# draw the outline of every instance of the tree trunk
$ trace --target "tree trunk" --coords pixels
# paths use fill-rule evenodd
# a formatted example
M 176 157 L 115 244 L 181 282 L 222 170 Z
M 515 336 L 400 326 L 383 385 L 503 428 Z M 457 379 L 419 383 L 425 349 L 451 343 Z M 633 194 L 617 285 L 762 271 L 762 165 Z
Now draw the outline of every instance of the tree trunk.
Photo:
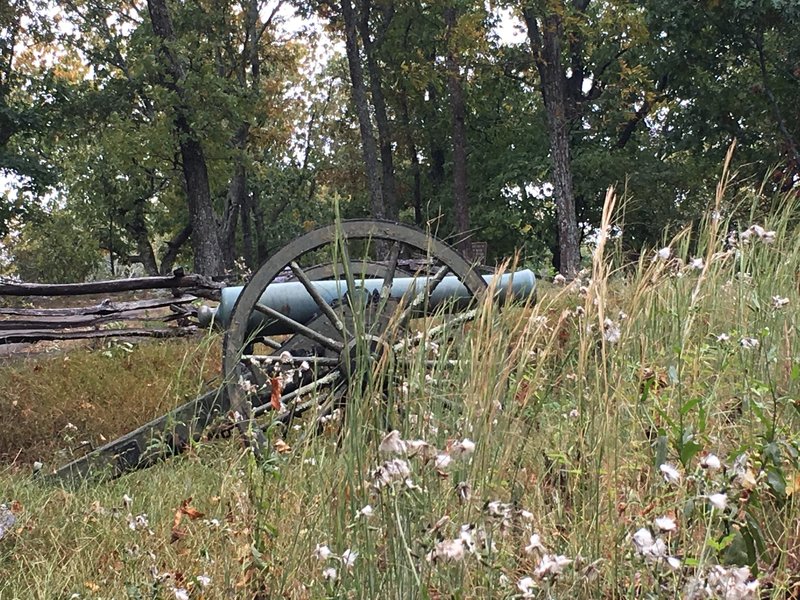
M 124 228 L 134 240 L 136 244 L 139 259 L 148 275 L 157 276 L 159 272 L 154 251 L 149 239 L 149 235 L 145 218 L 144 205 L 150 198 L 140 198 L 135 201 L 133 210 L 123 215 L 124 224 Z
M 569 123 L 567 116 L 568 103 L 566 73 L 561 61 L 561 41 L 564 31 L 560 13 L 552 12 L 545 15 L 540 26 L 533 8 L 527 7 L 522 11 L 540 79 L 540 87 L 547 115 L 551 159 L 553 167 L 554 198 L 556 207 L 559 261 L 560 270 L 566 277 L 575 277 L 580 267 L 580 247 L 575 206 L 570 154 Z
M 370 0 L 363 0 L 363 9 L 360 24 L 360 34 L 364 49 L 369 77 L 372 102 L 375 114 L 380 151 L 380 155 L 382 170 L 382 191 L 385 210 L 385 216 L 391 220 L 396 220 L 398 216 L 398 210 L 395 175 L 393 160 L 392 141 L 391 131 L 381 81 L 381 75 L 376 56 L 377 44 L 372 40 L 369 26 Z
M 346 52 L 351 82 L 351 92 L 359 124 L 365 168 L 370 196 L 370 210 L 373 218 L 384 218 L 386 214 L 377 155 L 377 147 L 373 132 L 366 91 L 357 38 L 357 20 L 350 0 L 342 0 L 341 5 L 345 28 Z
M 414 217 L 415 225 L 421 228 L 423 221 L 421 179 L 421 170 L 417 148 L 412 135 L 410 117 L 407 98 L 404 92 L 400 97 L 401 108 L 402 124 L 406 144 L 411 164 L 411 168 L 413 184 L 413 199 Z
M 244 196 L 240 211 L 242 232 L 242 250 L 245 263 L 250 270 L 254 270 L 257 265 L 255 261 L 253 231 L 252 223 L 253 205 L 252 195 L 248 192 Z
M 447 29 L 446 35 L 448 46 L 446 60 L 448 90 L 451 102 L 452 118 L 453 176 L 453 203 L 456 231 L 459 250 L 465 251 L 469 245 L 468 240 L 470 225 L 467 166 L 466 104 L 455 47 L 453 49 L 452 33 L 455 28 L 457 19 L 456 8 L 449 6 L 444 9 L 445 24 Z
M 172 272 L 173 266 L 183 245 L 188 241 L 192 233 L 192 228 L 191 224 L 187 224 L 174 238 L 166 243 L 167 250 L 162 259 L 160 269 L 160 274 L 165 275 Z
M 260 264 L 267 259 L 268 252 L 267 242 L 268 238 L 265 226 L 264 209 L 262 199 L 254 193 L 252 198 L 253 206 L 253 214 L 255 230 L 256 246 L 256 262 Z
M 216 217 L 213 210 L 206 161 L 203 148 L 196 133 L 190 125 L 189 109 L 185 102 L 185 91 L 181 83 L 185 78 L 184 69 L 172 48 L 175 38 L 171 20 L 165 0 L 147 0 L 148 8 L 154 33 L 160 40 L 158 53 L 163 61 L 168 73 L 166 84 L 177 96 L 179 101 L 174 108 L 175 114 L 174 124 L 180 147 L 190 220 L 192 228 L 192 242 L 194 253 L 194 270 L 198 273 L 211 276 L 220 274 L 224 271 Z
M 247 191 L 247 175 L 243 157 L 239 156 L 234 159 L 234 170 L 229 184 L 226 202 L 225 215 L 220 234 L 225 267 L 229 271 L 233 269 L 236 256 L 236 227 L 241 213 L 242 220 L 249 217 L 243 213 L 242 208 Z

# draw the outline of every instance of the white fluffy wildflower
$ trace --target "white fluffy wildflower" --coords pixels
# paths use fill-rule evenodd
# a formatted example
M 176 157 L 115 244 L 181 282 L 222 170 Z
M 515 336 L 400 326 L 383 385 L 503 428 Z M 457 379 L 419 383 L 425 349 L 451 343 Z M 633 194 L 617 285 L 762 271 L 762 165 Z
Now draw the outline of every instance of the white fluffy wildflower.
M 750 337 L 744 337 L 740 339 L 740 346 L 745 349 L 757 349 L 760 344 L 758 339 Z
M 374 515 L 374 510 L 371 505 L 367 504 L 362 508 L 357 511 L 356 516 L 359 517 L 368 518 Z
M 194 579 L 196 579 L 200 586 L 204 588 L 209 586 L 210 585 L 212 580 L 209 576 L 205 575 L 199 575 Z
M 402 455 L 406 453 L 406 443 L 401 438 L 399 431 L 393 430 L 383 438 L 379 445 L 379 452 L 386 454 L 398 454 Z
M 127 494 L 123 494 L 122 499 L 123 504 L 126 509 L 130 510 L 131 506 L 132 506 L 133 498 L 126 493 Z
M 313 555 L 317 560 L 324 561 L 333 556 L 333 553 L 329 547 L 325 544 L 317 544 L 314 550 Z
M 535 551 L 538 551 L 542 553 L 546 553 L 546 549 L 542 544 L 540 536 L 538 533 L 533 533 L 530 537 L 529 544 L 525 546 L 524 550 L 526 554 L 531 554 Z
M 724 332 L 716 336 L 716 340 L 719 342 L 724 343 L 729 341 L 730 339 L 730 335 Z
M 43 467 L 43 462 L 39 461 L 34 461 L 32 468 L 33 472 L 33 473 L 37 473 L 41 471 Z
M 660 465 L 659 469 L 666 482 L 671 484 L 675 484 L 679 483 L 681 479 L 681 475 L 679 471 L 672 465 L 665 463 Z
M 728 502 L 728 496 L 724 493 L 717 493 L 706 496 L 709 502 L 716 510 L 724 511 L 727 506 Z
M 707 576 L 707 588 L 711 593 L 711 597 L 722 598 L 729 600 L 745 600 L 758 598 L 759 583 L 757 579 L 751 580 L 751 573 L 748 566 L 736 567 L 724 567 L 716 564 L 709 572 Z
M 190 596 L 188 591 L 184 588 L 172 588 L 173 595 L 176 600 L 190 600 Z
M 671 248 L 667 246 L 662 248 L 658 250 L 653 258 L 653 261 L 659 260 L 664 261 L 668 260 L 672 256 L 672 252 Z
M 358 558 L 359 554 L 358 552 L 350 549 L 347 549 L 342 553 L 341 558 L 343 565 L 346 569 L 350 570 L 354 567 L 356 559 Z
M 677 524 L 675 520 L 671 517 L 667 516 L 663 516 L 655 519 L 654 524 L 660 531 L 669 533 L 677 530 Z
M 467 438 L 464 438 L 463 440 L 453 445 L 450 450 L 450 454 L 455 458 L 461 458 L 466 457 L 470 455 L 474 452 L 476 446 L 474 442 Z
M 776 231 L 768 231 L 759 225 L 755 224 L 739 234 L 739 238 L 744 242 L 748 244 L 751 239 L 757 239 L 766 244 L 770 244 L 774 242 L 776 238 Z
M 5 536 L 7 532 L 11 531 L 17 521 L 16 517 L 9 507 L 5 504 L 0 504 L 0 541 Z
M 461 537 L 456 539 L 446 539 L 438 542 L 430 552 L 426 555 L 426 559 L 430 562 L 435 562 L 439 560 L 447 562 L 459 562 L 465 558 L 467 549 L 464 541 Z
M 450 465 L 452 461 L 452 457 L 447 453 L 439 453 L 434 459 L 434 465 L 437 470 L 443 470 L 447 469 Z
M 545 554 L 541 558 L 539 563 L 534 571 L 534 576 L 540 579 L 551 576 L 553 577 L 562 573 L 564 568 L 573 562 L 572 560 L 563 555 Z
M 604 338 L 608 343 L 616 343 L 620 341 L 621 335 L 619 325 L 614 322 L 611 319 L 607 318 L 603 322 Z
M 714 453 L 710 453 L 701 458 L 700 463 L 701 468 L 706 469 L 710 473 L 716 472 L 720 469 L 722 465 L 720 460 Z
M 411 473 L 408 463 L 404 460 L 400 459 L 394 459 L 384 463 L 375 469 L 371 474 L 371 479 L 373 487 L 380 489 L 390 484 L 395 481 L 403 481 L 410 477 Z
M 700 270 L 700 271 L 704 269 L 705 265 L 704 259 L 700 257 L 696 258 L 693 258 L 689 264 L 690 269 L 695 270 Z
M 471 553 L 475 552 L 477 547 L 472 532 L 474 526 L 469 524 L 465 524 L 461 526 L 459 533 L 459 537 L 464 545 L 466 550 Z
M 418 440 L 406 440 L 405 443 L 407 456 L 410 457 L 419 456 L 424 459 L 432 459 L 438 452 L 436 448 L 424 440 L 416 439 Z
M 559 273 L 554 276 L 553 281 L 554 284 L 559 286 L 567 284 L 566 283 L 566 277 L 560 273 Z
M 254 394 L 258 391 L 258 386 L 257 386 L 247 379 L 242 376 L 240 376 L 238 381 L 238 385 L 242 390 L 246 394 Z
M 472 492 L 471 487 L 469 483 L 465 481 L 461 481 L 456 485 L 456 489 L 459 499 L 462 503 L 466 503 L 470 500 Z
M 148 518 L 146 512 L 135 516 L 128 514 L 127 518 L 128 526 L 132 531 L 141 530 L 145 530 L 149 528 L 149 523 Z
M 789 299 L 785 297 L 781 297 L 777 295 L 772 297 L 772 304 L 775 309 L 780 309 L 789 304 Z
M 489 516 L 502 518 L 505 519 L 510 518 L 512 508 L 511 504 L 505 503 L 498 500 L 496 500 L 487 503 L 485 508 Z
M 648 528 L 641 528 L 632 535 L 632 542 L 637 553 L 649 562 L 660 564 L 667 564 L 670 568 L 674 568 L 674 561 L 670 561 L 667 545 L 661 537 L 654 537 Z
M 635 532 L 632 537 L 632 541 L 638 553 L 642 554 L 644 549 L 653 546 L 655 542 L 655 540 L 651 532 L 648 528 L 641 528 Z
M 522 594 L 522 598 L 533 598 L 533 593 L 536 587 L 536 581 L 531 577 L 527 576 L 520 579 L 517 583 L 517 587 Z
M 337 576 L 337 570 L 333 567 L 328 567 L 322 570 L 322 574 L 323 578 L 327 581 L 332 582 L 336 580 Z

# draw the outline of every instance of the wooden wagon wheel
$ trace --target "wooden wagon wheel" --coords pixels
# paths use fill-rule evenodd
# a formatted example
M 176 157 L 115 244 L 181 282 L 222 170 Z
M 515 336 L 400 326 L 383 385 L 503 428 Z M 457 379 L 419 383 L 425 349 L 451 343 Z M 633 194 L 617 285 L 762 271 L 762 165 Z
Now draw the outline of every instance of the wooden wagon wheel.
M 226 395 L 240 431 L 256 453 L 260 453 L 265 441 L 260 427 L 254 425 L 253 417 L 273 409 L 280 411 L 274 418 L 281 419 L 315 405 L 313 401 L 298 405 L 299 398 L 320 388 L 346 383 L 351 376 L 354 358 L 358 348 L 376 354 L 396 346 L 397 340 L 389 338 L 405 327 L 413 315 L 435 308 L 457 288 L 456 300 L 462 305 L 482 295 L 487 285 L 468 262 L 446 244 L 411 226 L 371 220 L 344 222 L 314 230 L 288 244 L 261 266 L 241 292 L 228 320 L 223 353 Z M 303 323 L 261 301 L 269 285 L 288 267 L 316 305 L 316 316 L 309 322 Z M 412 278 L 399 278 L 398 260 L 401 254 L 410 252 L 424 256 L 431 272 Z M 330 260 L 327 275 L 334 274 L 336 282 L 321 289 L 303 264 L 318 259 L 321 254 Z M 281 367 L 292 375 L 289 385 L 272 394 L 276 379 L 269 376 L 268 369 Z M 288 341 L 279 342 L 261 334 L 273 327 L 293 335 Z M 380 278 L 373 280 L 375 260 L 381 261 Z M 268 354 L 257 354 L 259 343 L 271 349 Z M 356 252 L 364 256 L 355 259 Z

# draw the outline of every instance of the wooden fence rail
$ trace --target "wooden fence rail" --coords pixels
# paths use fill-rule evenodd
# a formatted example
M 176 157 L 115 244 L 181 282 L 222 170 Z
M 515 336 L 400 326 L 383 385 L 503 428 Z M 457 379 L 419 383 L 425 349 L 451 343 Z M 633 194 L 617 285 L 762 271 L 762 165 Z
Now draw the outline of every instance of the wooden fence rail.
M 196 309 L 190 304 L 200 296 L 216 300 L 225 284 L 197 275 L 187 275 L 177 270 L 172 276 L 149 277 L 70 284 L 0 283 L 0 296 L 32 297 L 55 296 L 79 296 L 91 294 L 114 294 L 126 292 L 164 289 L 172 291 L 172 297 L 160 297 L 123 301 L 104 300 L 98 304 L 87 306 L 50 308 L 34 307 L 0 307 L 0 345 L 26 343 L 49 340 L 66 340 L 123 337 L 133 338 L 148 337 L 162 338 L 189 335 L 195 331 Z M 172 326 L 163 327 L 172 321 Z

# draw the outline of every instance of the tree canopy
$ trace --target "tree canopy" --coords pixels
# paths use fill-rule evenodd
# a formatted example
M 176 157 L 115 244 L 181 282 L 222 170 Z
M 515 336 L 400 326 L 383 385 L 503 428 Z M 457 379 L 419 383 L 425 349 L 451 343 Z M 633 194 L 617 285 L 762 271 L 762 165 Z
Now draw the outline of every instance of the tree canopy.
M 419 2 L 414 0 L 13 0 L 0 7 L 0 232 L 6 275 L 42 280 L 66 280 L 134 268 L 150 273 L 169 272 L 178 260 L 209 276 L 252 267 L 297 232 L 331 221 L 336 205 L 344 216 L 375 216 L 426 225 L 466 250 L 471 240 L 487 242 L 491 261 L 519 251 L 527 262 L 573 274 L 580 266 L 582 245 L 597 227 L 605 191 L 612 184 L 625 191 L 626 209 L 622 243 L 633 252 L 659 239 L 665 229 L 700 217 L 728 146 L 736 139 L 740 186 L 765 185 L 777 191 L 795 190 L 800 176 L 800 117 L 795 99 L 800 88 L 800 8 L 782 0 L 646 0 L 524 0 Z

